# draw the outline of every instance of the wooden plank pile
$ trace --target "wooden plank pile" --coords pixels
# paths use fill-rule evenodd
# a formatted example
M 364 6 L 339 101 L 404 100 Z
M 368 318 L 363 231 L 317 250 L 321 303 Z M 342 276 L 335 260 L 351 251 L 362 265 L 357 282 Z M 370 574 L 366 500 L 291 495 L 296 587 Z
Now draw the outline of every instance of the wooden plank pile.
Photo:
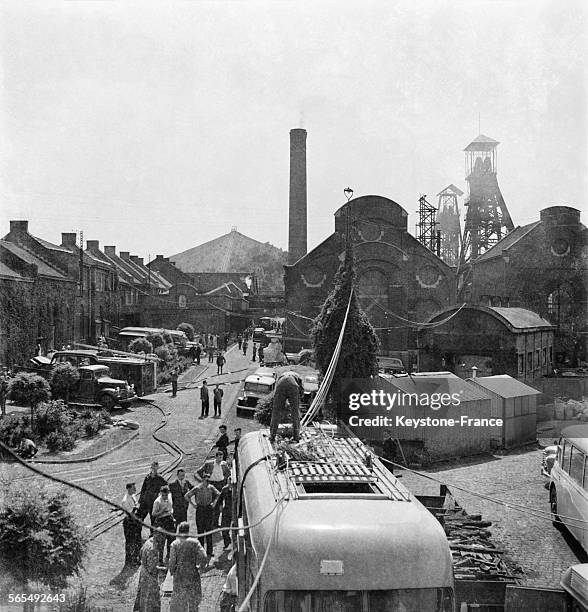
M 454 576 L 456 580 L 487 580 L 492 581 L 515 582 L 515 578 L 511 574 L 502 557 L 504 551 L 497 548 L 491 540 L 491 533 L 487 528 L 491 526 L 492 522 L 482 520 L 481 515 L 470 515 L 458 506 L 452 509 L 446 509 L 442 516 L 442 520 L 451 550 L 454 570 Z

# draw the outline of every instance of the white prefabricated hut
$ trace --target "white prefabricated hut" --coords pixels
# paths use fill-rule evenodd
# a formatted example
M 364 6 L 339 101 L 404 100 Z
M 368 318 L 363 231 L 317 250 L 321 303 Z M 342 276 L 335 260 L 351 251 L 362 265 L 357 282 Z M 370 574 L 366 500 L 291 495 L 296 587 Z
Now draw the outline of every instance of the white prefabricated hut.
M 503 421 L 502 432 L 502 446 L 507 449 L 536 441 L 536 411 L 537 396 L 542 394 L 535 389 L 508 375 L 498 375 L 472 378 L 467 381 L 486 392 L 491 397 L 492 413 L 498 414 Z

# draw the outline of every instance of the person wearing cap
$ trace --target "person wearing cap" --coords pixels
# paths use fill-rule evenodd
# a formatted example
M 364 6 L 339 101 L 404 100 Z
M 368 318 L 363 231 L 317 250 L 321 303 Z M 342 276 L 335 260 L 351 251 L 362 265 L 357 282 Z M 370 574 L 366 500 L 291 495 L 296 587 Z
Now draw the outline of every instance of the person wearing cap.
M 202 569 L 207 563 L 207 554 L 198 540 L 189 536 L 189 526 L 188 522 L 182 522 L 178 527 L 176 539 L 172 542 L 168 569 L 173 578 L 173 590 L 170 602 L 170 612 L 197 612 L 202 598 L 201 580 L 199 570 L 199 565 Z
M 214 447 L 219 449 L 223 454 L 223 460 L 226 460 L 227 456 L 227 448 L 230 444 L 229 439 L 227 433 L 227 428 L 224 424 L 218 427 L 219 431 L 219 438 L 215 441 Z
M 179 468 L 176 473 L 177 475 L 176 480 L 170 483 L 170 490 L 172 497 L 173 511 L 176 524 L 187 521 L 187 512 L 189 504 L 185 499 L 185 494 L 195 486 L 185 478 L 185 469 Z
M 213 530 L 213 521 L 214 511 L 213 506 L 220 494 L 218 490 L 209 484 L 209 475 L 207 471 L 203 471 L 201 478 L 201 483 L 195 487 L 185 495 L 185 499 L 195 507 L 196 511 L 196 524 L 198 535 Z M 213 556 L 212 534 L 198 537 L 200 543 L 203 547 L 206 539 L 206 552 L 209 557 Z M 191 501 L 193 496 L 196 501 Z
M 221 418 L 221 409 L 223 394 L 224 394 L 218 383 L 217 383 L 213 392 L 213 396 L 214 418 Z
M 120 504 L 128 514 L 125 515 L 123 522 L 123 531 L 125 539 L 125 566 L 134 566 L 140 563 L 139 555 L 141 546 L 141 525 L 135 517 L 138 510 L 138 502 L 135 483 L 126 483 L 126 492 Z
M 152 513 L 153 505 L 160 492 L 161 488 L 168 484 L 162 476 L 158 474 L 159 464 L 156 460 L 151 463 L 151 468 L 150 472 L 145 478 L 142 485 L 139 497 L 139 508 L 138 517 L 142 520 L 149 514 L 151 523 L 153 526 L 153 518 Z
M 293 434 L 293 439 L 298 441 L 300 432 L 300 414 L 299 405 L 300 399 L 303 393 L 303 385 L 301 377 L 295 371 L 286 371 L 279 376 L 276 383 L 270 427 L 270 441 L 274 442 L 277 433 L 278 427 L 285 415 L 286 409 L 286 400 L 288 402 L 292 418 Z

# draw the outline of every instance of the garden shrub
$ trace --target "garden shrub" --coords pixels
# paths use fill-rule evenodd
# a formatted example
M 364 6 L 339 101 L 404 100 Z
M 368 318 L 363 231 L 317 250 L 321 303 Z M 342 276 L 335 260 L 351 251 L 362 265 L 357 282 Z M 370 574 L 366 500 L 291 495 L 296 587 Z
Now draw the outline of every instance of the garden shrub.
M 0 440 L 6 445 L 10 447 L 16 447 L 20 442 L 23 437 L 34 438 L 30 426 L 30 420 L 28 416 L 22 415 L 11 414 L 0 419 Z
M 34 407 L 40 402 L 48 400 L 51 396 L 49 384 L 46 379 L 39 375 L 33 373 L 23 372 L 18 372 L 9 383 L 8 398 L 18 405 Z
M 71 431 L 60 432 L 54 431 L 49 433 L 45 440 L 47 447 L 50 452 L 63 451 L 71 451 L 75 446 L 76 439 Z
M 47 437 L 51 432 L 62 432 L 67 430 L 74 422 L 75 414 L 69 410 L 62 400 L 52 400 L 54 401 L 44 402 L 37 407 L 34 428 L 35 433 L 42 439 Z

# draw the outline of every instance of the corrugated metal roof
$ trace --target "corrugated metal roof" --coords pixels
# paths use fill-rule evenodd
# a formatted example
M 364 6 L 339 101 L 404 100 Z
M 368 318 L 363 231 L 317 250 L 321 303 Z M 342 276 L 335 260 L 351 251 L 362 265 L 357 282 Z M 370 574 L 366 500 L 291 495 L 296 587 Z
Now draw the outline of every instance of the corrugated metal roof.
M 542 327 L 553 327 L 549 322 L 541 317 L 536 313 L 526 309 L 520 308 L 488 307 L 490 310 L 494 311 L 506 320 L 512 327 L 520 329 Z
M 503 398 L 508 398 L 532 395 L 537 395 L 541 393 L 535 389 L 508 375 L 498 375 L 482 377 L 477 377 L 473 379 L 466 379 L 473 385 L 482 387 L 498 395 Z
M 450 372 L 427 372 L 403 376 L 399 376 L 380 374 L 380 378 L 384 379 L 392 386 L 405 393 L 429 394 L 436 393 L 447 393 L 451 394 L 456 393 L 460 396 L 461 402 L 484 400 L 490 399 L 488 394 L 480 388 L 473 385 Z
M 37 266 L 38 274 L 40 275 L 62 280 L 69 280 L 57 270 L 35 255 L 22 247 L 8 241 L 0 240 L 0 244 L 9 251 L 25 262 Z

